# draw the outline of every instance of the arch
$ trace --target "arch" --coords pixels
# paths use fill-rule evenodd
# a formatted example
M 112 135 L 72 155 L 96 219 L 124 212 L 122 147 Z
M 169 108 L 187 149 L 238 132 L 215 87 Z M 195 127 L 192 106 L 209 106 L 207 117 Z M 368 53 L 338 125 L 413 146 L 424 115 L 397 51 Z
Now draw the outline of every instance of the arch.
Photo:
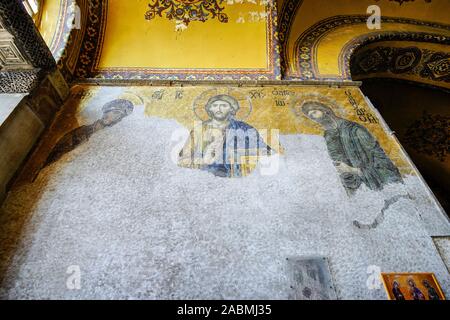
M 38 26 L 39 26 L 42 16 L 42 9 L 44 1 L 45 0 L 22 0 L 22 3 L 28 13 L 33 19 L 37 27 Z
M 91 1 L 85 0 L 60 0 L 56 1 L 44 1 L 41 12 L 48 18 L 42 19 L 39 25 L 39 30 L 51 51 L 57 63 L 59 68 L 66 79 L 70 80 L 73 76 L 86 29 L 87 14 Z
M 428 37 L 425 39 L 419 39 L 415 38 L 416 41 L 408 41 L 402 36 L 401 41 L 389 40 L 370 41 L 366 44 L 358 47 L 355 51 L 350 48 L 344 51 L 340 58 L 345 64 L 345 76 L 353 80 L 363 80 L 375 78 L 386 78 L 417 83 L 446 90 L 450 90 L 450 50 L 448 38 L 443 44 L 440 38 Z
M 346 44 L 340 53 L 339 58 L 339 64 L 341 67 L 341 72 L 344 79 L 351 79 L 351 62 L 355 55 L 361 52 L 365 47 L 375 43 L 388 42 L 403 42 L 426 43 L 431 43 L 443 45 L 450 45 L 450 37 L 437 34 L 406 32 L 394 32 L 390 33 L 377 33 L 369 34 L 358 37 Z M 450 51 L 450 47 L 446 49 Z
M 300 8 L 303 3 L 303 0 L 285 0 L 282 4 L 280 11 L 279 17 L 278 28 L 280 52 L 280 63 L 282 74 L 286 74 L 285 73 L 288 67 L 288 52 L 287 48 L 288 40 L 291 29 L 299 8 Z
M 289 62 L 285 78 L 291 79 L 312 80 L 351 80 L 350 71 L 350 61 L 352 53 L 359 48 L 372 42 L 388 40 L 430 42 L 448 45 L 450 37 L 450 26 L 443 24 L 404 18 L 388 17 L 382 18 L 383 31 L 371 31 L 367 29 L 366 22 L 367 16 L 362 15 L 336 16 L 320 21 L 302 33 L 295 43 L 294 57 Z

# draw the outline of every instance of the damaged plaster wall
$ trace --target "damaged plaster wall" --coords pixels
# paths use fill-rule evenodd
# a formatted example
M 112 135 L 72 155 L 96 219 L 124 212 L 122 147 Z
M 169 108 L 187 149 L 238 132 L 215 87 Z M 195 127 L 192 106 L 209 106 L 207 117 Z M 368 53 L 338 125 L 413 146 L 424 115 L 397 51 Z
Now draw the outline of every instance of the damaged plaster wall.
M 394 139 L 389 136 L 357 88 L 293 87 L 238 88 L 197 86 L 184 88 L 114 87 L 78 86 L 50 129 L 1 208 L 0 223 L 2 279 L 0 293 L 1 298 L 48 298 L 235 299 L 288 299 L 291 285 L 286 257 L 327 256 L 338 299 L 386 299 L 385 291 L 367 286 L 369 266 L 377 266 L 384 272 L 434 272 L 447 297 L 450 293 L 450 277 L 431 236 L 450 234 L 450 224 Z M 384 183 L 378 188 L 362 183 L 350 192 L 338 172 L 343 168 L 330 158 L 330 144 L 325 140 L 323 127 L 302 113 L 306 102 L 321 102 L 356 130 L 367 130 L 383 151 L 376 152 L 396 182 Z M 241 162 L 230 171 L 228 167 L 208 166 L 204 156 L 199 163 L 180 161 L 195 127 L 210 129 L 205 106 L 217 95 L 231 96 L 239 103 L 232 124 L 244 130 L 256 130 L 272 152 L 267 157 L 250 157 L 251 141 L 246 149 L 249 163 Z M 72 291 L 68 283 L 74 269 L 80 272 L 80 288 Z M 109 111 L 120 113 L 119 118 L 105 118 Z

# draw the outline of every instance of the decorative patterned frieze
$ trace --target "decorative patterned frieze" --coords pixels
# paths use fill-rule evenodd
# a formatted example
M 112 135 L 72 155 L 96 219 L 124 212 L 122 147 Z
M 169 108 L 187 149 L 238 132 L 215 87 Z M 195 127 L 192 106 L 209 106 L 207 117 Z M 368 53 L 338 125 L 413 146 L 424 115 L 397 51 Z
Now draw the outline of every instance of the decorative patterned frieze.
M 0 71 L 0 93 L 27 93 L 29 92 L 38 85 L 41 78 L 41 74 L 39 69 L 34 69 L 30 70 L 25 70 L 10 72 L 12 71 Z

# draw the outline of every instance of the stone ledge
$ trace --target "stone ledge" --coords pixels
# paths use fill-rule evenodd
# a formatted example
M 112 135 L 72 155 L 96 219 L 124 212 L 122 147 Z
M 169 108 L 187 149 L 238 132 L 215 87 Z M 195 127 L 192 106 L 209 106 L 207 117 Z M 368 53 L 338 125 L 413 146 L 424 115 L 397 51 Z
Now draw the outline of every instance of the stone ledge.
M 347 87 L 361 87 L 362 82 L 358 81 L 342 80 L 327 81 L 317 80 L 306 81 L 302 80 L 250 80 L 246 81 L 232 80 L 157 80 L 135 79 L 107 79 L 88 78 L 84 79 L 77 79 L 71 83 L 72 85 L 81 84 L 86 84 L 108 86 L 193 86 L 216 85 L 227 85 L 240 87 L 269 86 L 279 85 L 280 86 L 312 86 Z
M 1 107 L 0 108 L 0 127 L 2 126 L 5 121 L 9 118 L 16 108 L 26 95 L 27 94 L 19 93 L 17 94 L 0 94 Z

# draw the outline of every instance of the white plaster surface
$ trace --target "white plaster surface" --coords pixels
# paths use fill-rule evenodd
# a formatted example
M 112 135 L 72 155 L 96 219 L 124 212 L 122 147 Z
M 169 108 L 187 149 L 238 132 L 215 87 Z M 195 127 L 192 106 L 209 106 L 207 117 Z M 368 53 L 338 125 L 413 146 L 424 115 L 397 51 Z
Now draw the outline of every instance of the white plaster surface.
M 180 168 L 169 159 L 173 148 L 181 143 L 171 142 L 172 132 L 183 127 L 174 121 L 144 116 L 137 111 L 115 126 L 96 133 L 89 141 L 63 157 L 60 161 L 43 170 L 34 183 L 13 190 L 1 208 L 0 231 L 2 265 L 6 267 L 5 278 L 0 289 L 0 297 L 12 299 L 46 298 L 155 299 L 287 299 L 290 285 L 286 269 L 286 257 L 320 255 L 328 257 L 339 299 L 386 299 L 384 289 L 369 290 L 367 286 L 367 267 L 376 265 L 386 272 L 434 272 L 446 294 L 450 297 L 450 276 L 434 245 L 427 228 L 444 233 L 449 231 L 448 223 L 431 201 L 420 202 L 427 196 L 423 186 L 416 176 L 405 177 L 405 184 L 391 185 L 381 192 L 362 190 L 350 199 L 340 183 L 322 137 L 303 135 L 281 136 L 281 142 L 286 152 L 281 158 L 278 175 L 262 176 L 257 169 L 251 176 L 240 179 L 223 179 L 199 170 Z M 362 230 L 353 226 L 353 219 L 368 224 L 379 214 L 386 198 L 406 193 L 414 189 L 414 200 L 401 199 L 387 210 L 384 221 L 374 230 Z M 68 267 L 76 265 L 81 269 L 81 290 L 69 290 L 66 285 Z M 18 246 L 13 255 L 7 255 L 7 249 Z
M 27 94 L 0 94 L 0 125 L 7 119 L 20 102 L 26 95 Z
M 2 94 L 0 97 L 0 203 L 5 195 L 6 186 L 10 181 L 13 176 L 24 160 L 45 127 L 40 120 L 28 106 L 27 104 L 21 102 L 26 94 Z

